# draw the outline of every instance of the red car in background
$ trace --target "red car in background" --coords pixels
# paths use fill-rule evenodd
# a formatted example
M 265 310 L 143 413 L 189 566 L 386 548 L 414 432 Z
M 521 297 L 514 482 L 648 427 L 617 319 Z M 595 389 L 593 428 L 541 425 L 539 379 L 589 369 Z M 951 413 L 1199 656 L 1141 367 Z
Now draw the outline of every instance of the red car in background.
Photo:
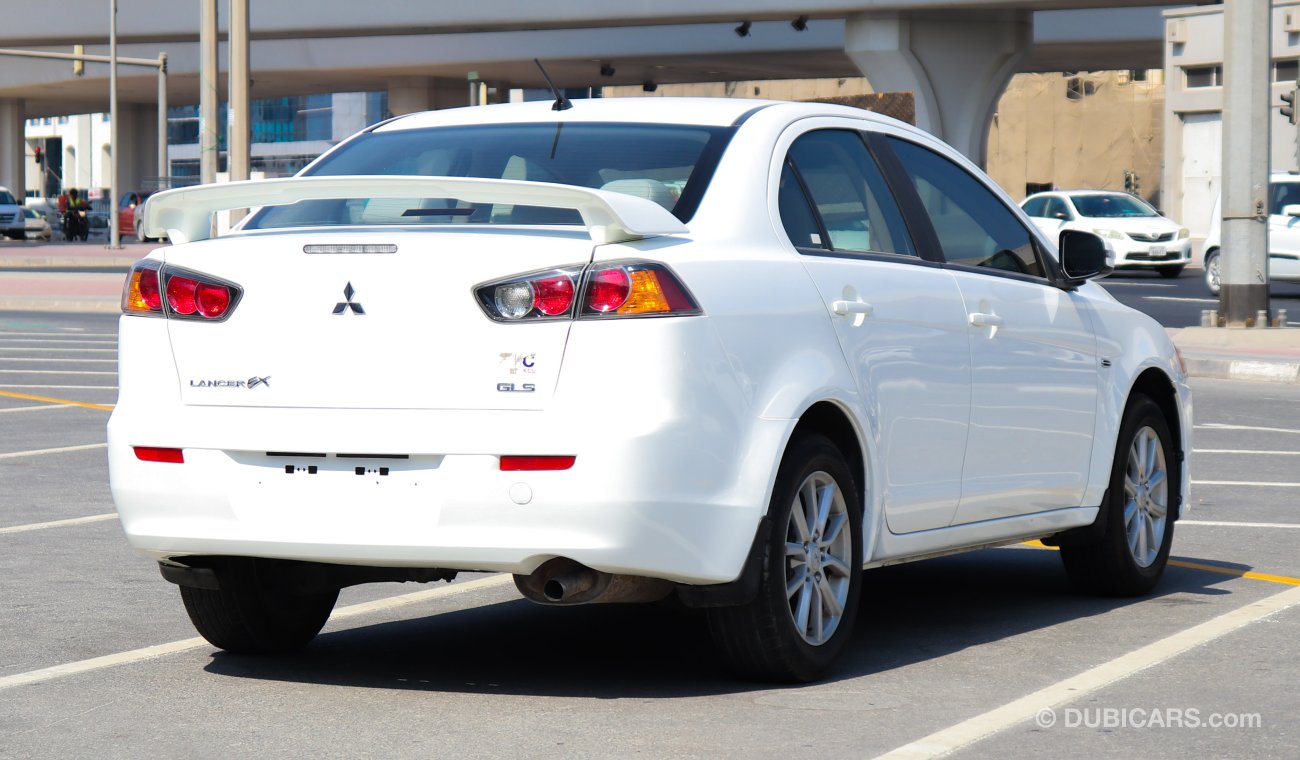
M 118 228 L 120 236 L 133 236 L 141 242 L 152 242 L 157 239 L 143 237 L 139 228 L 140 219 L 136 211 L 141 209 L 146 199 L 151 195 L 153 191 L 132 191 L 124 194 L 119 202 L 118 219 Z

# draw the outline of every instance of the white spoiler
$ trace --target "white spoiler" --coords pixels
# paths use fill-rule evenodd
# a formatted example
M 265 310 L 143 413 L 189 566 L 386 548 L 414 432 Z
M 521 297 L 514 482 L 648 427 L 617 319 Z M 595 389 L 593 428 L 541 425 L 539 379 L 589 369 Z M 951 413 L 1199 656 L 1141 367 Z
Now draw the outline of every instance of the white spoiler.
M 175 244 L 209 239 L 212 235 L 212 213 L 226 209 L 286 205 L 305 200 L 355 198 L 402 198 L 419 197 L 452 198 L 472 203 L 493 203 L 577 210 L 595 243 L 612 243 L 688 232 L 687 227 L 665 208 L 650 200 L 626 194 L 568 185 L 497 179 L 377 175 L 287 178 L 214 184 L 168 190 L 149 196 L 143 210 L 142 234 L 156 239 L 165 235 Z

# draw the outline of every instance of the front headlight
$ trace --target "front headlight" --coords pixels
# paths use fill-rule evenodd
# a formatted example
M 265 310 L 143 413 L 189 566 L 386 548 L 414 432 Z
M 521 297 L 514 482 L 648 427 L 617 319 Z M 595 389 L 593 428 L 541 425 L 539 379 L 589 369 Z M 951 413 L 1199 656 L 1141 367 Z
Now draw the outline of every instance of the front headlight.
M 1126 236 L 1122 233 L 1116 230 L 1098 228 L 1093 230 L 1094 233 L 1104 238 L 1123 240 Z
M 1178 230 L 1177 239 L 1181 240 L 1189 238 L 1190 232 L 1188 228 L 1183 227 Z

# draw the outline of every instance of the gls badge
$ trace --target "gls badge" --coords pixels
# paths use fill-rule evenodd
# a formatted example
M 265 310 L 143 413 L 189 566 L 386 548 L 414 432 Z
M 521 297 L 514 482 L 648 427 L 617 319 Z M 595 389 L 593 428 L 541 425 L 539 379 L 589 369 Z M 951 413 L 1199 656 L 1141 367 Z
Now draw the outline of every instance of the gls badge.
M 531 383 L 526 383 L 519 385 L 512 383 L 498 383 L 496 387 L 498 392 L 515 392 L 530 393 L 535 392 L 536 388 L 535 384 Z

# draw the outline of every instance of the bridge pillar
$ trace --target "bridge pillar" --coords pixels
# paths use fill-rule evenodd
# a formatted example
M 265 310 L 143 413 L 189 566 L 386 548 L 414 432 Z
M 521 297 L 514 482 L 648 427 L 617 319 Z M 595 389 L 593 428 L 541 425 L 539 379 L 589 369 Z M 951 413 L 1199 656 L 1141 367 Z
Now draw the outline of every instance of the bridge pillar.
M 468 105 L 468 90 L 466 82 L 423 77 L 403 77 L 390 80 L 388 91 L 388 110 L 394 115 L 402 115 L 424 111 Z
M 1000 96 L 1032 46 L 1033 32 L 1032 15 L 1027 11 L 946 11 L 930 13 L 890 14 L 859 14 L 846 19 L 845 51 L 877 92 L 910 91 L 914 94 L 917 125 L 949 143 L 981 167 L 986 159 L 988 130 Z
M 26 154 L 24 136 L 26 114 L 25 101 L 17 99 L 0 99 L 0 186 L 7 187 L 21 204 L 25 195 L 26 167 Z

